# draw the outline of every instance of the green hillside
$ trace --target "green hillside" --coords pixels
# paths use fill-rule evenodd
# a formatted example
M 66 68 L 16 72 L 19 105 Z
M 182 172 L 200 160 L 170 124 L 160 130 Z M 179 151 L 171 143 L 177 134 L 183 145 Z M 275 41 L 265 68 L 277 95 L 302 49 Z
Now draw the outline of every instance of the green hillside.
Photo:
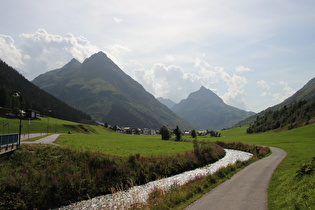
M 285 106 L 278 110 L 272 111 L 271 110 L 267 112 L 262 116 L 257 116 L 255 122 L 253 122 L 247 130 L 247 133 L 257 133 L 275 129 L 282 130 L 286 129 L 290 130 L 294 128 L 300 127 L 309 123 L 314 122 L 315 116 L 315 100 L 307 102 L 308 101 L 301 101 L 292 103 L 289 107 Z

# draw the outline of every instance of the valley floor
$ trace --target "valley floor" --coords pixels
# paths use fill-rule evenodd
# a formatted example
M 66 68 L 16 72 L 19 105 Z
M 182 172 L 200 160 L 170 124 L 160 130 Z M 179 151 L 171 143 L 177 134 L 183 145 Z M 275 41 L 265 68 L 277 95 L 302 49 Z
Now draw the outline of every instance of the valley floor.
M 126 191 L 120 191 L 116 193 L 97 197 L 93 198 L 89 200 L 78 202 L 71 205 L 58 208 L 62 210 L 75 209 L 126 209 L 130 208 L 132 204 L 139 203 L 145 203 L 148 198 L 149 193 L 156 188 L 160 189 L 165 190 L 169 189 L 173 184 L 182 185 L 193 179 L 196 177 L 204 176 L 208 174 L 212 174 L 221 168 L 225 167 L 230 164 L 232 164 L 239 160 L 240 161 L 244 161 L 250 159 L 252 156 L 252 154 L 240 151 L 234 150 L 226 149 L 226 153 L 225 157 L 214 163 L 201 168 L 198 168 L 194 170 L 185 172 L 174 176 L 170 177 L 147 183 L 146 185 L 136 186 Z

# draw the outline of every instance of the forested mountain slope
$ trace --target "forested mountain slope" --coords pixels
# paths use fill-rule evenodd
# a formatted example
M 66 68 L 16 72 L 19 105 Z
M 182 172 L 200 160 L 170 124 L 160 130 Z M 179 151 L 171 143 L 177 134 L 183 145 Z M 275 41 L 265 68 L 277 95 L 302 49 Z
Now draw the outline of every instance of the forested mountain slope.
M 314 122 L 315 118 L 315 99 L 309 102 L 305 101 L 299 101 L 293 103 L 289 106 L 284 105 L 281 109 L 273 111 L 270 110 L 262 116 L 257 116 L 256 119 L 250 126 L 247 130 L 247 133 L 256 133 L 263 132 L 276 129 L 281 129 L 290 130 L 294 128 L 300 127 Z
M 62 119 L 78 122 L 85 120 L 91 120 L 90 116 L 70 106 L 48 93 L 42 90 L 29 81 L 14 69 L 1 60 L 0 61 L 0 107 L 11 108 L 16 108 L 14 102 L 12 95 L 12 91 L 19 91 L 23 98 L 24 106 L 24 110 L 31 109 L 38 111 L 44 115 L 48 115 Z

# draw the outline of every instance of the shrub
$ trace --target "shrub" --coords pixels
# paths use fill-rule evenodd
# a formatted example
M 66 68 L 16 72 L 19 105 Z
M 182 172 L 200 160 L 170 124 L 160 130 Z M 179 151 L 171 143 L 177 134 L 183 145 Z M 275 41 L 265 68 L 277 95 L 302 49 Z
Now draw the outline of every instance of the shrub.
M 301 177 L 305 175 L 309 175 L 313 173 L 315 170 L 315 157 L 313 157 L 311 161 L 309 163 L 305 163 L 301 164 L 300 168 L 299 169 L 296 173 L 297 178 L 298 177 Z
M 171 137 L 171 135 L 167 127 L 166 126 L 162 126 L 160 129 L 160 133 L 162 137 L 162 140 L 169 140 Z

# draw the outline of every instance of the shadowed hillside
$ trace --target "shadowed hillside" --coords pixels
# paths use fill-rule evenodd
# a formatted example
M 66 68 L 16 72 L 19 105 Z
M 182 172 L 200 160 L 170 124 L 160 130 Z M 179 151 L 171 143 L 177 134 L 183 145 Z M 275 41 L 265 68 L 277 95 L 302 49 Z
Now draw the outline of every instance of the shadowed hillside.
M 79 122 L 83 120 L 91 120 L 90 116 L 72 107 L 61 101 L 55 97 L 44 91 L 39 88 L 29 81 L 15 70 L 4 62 L 0 60 L 0 107 L 13 108 L 20 107 L 16 100 L 12 96 L 12 91 L 19 91 L 23 97 L 22 102 L 24 103 L 23 110 L 32 109 L 40 112 L 40 114 L 47 115 L 58 118 L 72 121 Z

